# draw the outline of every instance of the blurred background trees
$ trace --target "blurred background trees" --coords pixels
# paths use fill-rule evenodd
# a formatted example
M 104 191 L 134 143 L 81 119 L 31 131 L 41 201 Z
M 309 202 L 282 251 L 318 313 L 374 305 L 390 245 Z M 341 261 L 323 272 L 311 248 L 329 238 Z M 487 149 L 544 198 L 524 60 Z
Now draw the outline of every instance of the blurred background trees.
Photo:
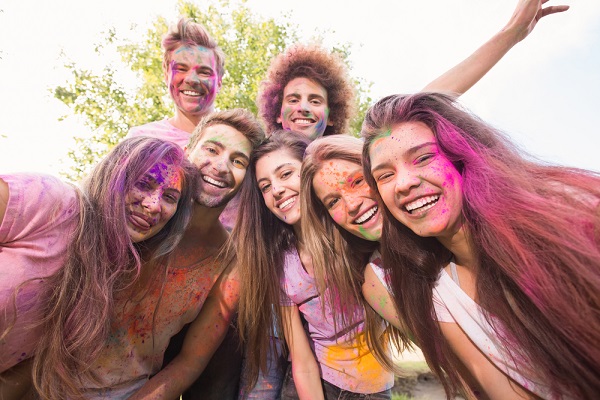
M 76 181 L 82 178 L 100 158 L 123 138 L 131 127 L 162 119 L 174 113 L 163 77 L 161 40 L 171 22 L 159 16 L 138 40 L 122 39 L 114 29 L 109 30 L 99 44 L 95 44 L 95 52 L 101 57 L 105 52 L 116 51 L 121 62 L 105 65 L 99 74 L 80 67 L 73 61 L 65 61 L 64 65 L 71 75 L 68 82 L 53 89 L 53 96 L 68 106 L 72 113 L 79 116 L 92 131 L 91 136 L 75 136 L 75 147 L 69 150 L 70 169 L 61 173 L 69 180 Z M 241 107 L 257 112 L 255 101 L 260 83 L 263 78 L 272 58 L 298 39 L 298 27 L 284 20 L 283 22 L 253 14 L 243 1 L 234 3 L 224 0 L 212 0 L 207 7 L 202 8 L 190 1 L 180 1 L 178 5 L 179 15 L 189 17 L 205 26 L 226 54 L 226 72 L 223 79 L 222 88 L 214 103 L 217 109 Z M 351 125 L 351 133 L 357 134 L 365 112 L 370 102 L 369 91 L 371 85 L 363 80 L 355 79 L 357 95 L 357 114 Z M 341 54 L 347 62 L 351 50 L 349 44 L 342 44 L 330 49 Z M 133 73 L 137 80 L 134 84 L 124 81 L 119 72 L 126 68 Z

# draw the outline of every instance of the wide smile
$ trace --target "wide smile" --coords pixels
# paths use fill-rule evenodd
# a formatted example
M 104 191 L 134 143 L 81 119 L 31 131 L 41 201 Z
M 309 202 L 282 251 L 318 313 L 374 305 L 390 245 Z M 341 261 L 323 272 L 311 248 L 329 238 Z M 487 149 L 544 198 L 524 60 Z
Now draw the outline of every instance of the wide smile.
M 296 125 L 302 126 L 305 125 L 311 125 L 317 122 L 314 118 L 309 118 L 304 117 L 300 118 L 296 118 L 292 119 L 292 123 L 293 123 Z
M 185 90 L 180 90 L 180 93 L 186 96 L 193 97 L 201 97 L 205 95 L 205 91 L 203 90 L 187 89 L 183 89 Z
M 378 210 L 378 206 L 374 204 L 374 206 L 370 208 L 364 212 L 353 221 L 354 224 L 362 225 L 373 219 L 377 214 Z
M 282 211 L 287 211 L 293 207 L 297 200 L 298 195 L 294 195 L 283 199 L 279 201 L 275 204 L 275 207 Z
M 404 205 L 404 209 L 410 214 L 413 215 L 420 214 L 430 209 L 436 205 L 441 195 L 432 195 L 430 196 L 421 197 Z
M 206 175 L 203 175 L 202 178 L 203 181 L 209 184 L 218 188 L 225 188 L 229 185 L 226 182 L 218 180 Z

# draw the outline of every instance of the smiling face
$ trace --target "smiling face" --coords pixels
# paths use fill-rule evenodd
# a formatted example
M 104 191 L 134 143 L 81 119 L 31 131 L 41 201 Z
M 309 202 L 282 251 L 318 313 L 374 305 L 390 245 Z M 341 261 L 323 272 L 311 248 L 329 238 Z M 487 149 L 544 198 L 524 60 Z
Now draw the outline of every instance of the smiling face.
M 213 51 L 201 46 L 181 46 L 171 52 L 171 59 L 165 72 L 165 79 L 171 96 L 177 108 L 177 112 L 190 116 L 198 117 L 212 111 L 215 97 L 221 85 L 221 79 L 217 73 L 217 65 Z
M 126 221 L 127 231 L 131 239 L 135 243 L 149 239 L 159 232 L 175 214 L 182 189 L 180 170 L 171 164 L 158 163 L 152 168 L 139 180 L 135 183 L 133 188 L 129 190 L 125 197 L 126 212 L 127 216 Z
M 243 134 L 231 126 L 220 124 L 215 124 L 205 128 L 200 139 L 193 149 L 188 152 L 189 160 L 197 166 L 200 172 L 198 177 L 197 188 L 194 199 L 198 204 L 209 208 L 224 207 L 227 203 L 238 191 L 244 178 L 248 166 L 251 149 L 251 143 Z
M 300 223 L 300 202 L 299 200 L 301 161 L 295 158 L 286 149 L 280 149 L 267 154 L 260 158 L 256 164 L 256 174 L 257 184 L 262 194 L 266 206 L 277 218 L 290 225 L 295 225 Z
M 333 159 L 325 162 L 322 168 L 318 170 L 313 179 L 313 188 L 316 195 L 328 211 L 332 219 L 342 228 L 359 237 L 373 241 L 378 241 L 381 236 L 382 220 L 380 211 L 374 194 L 364 179 L 362 166 L 349 161 L 338 159 Z
M 281 109 L 281 113 L 277 120 L 285 130 L 293 130 L 299 132 L 312 139 L 322 136 L 326 129 L 327 125 L 332 125 L 329 121 L 329 112 L 327 96 L 327 90 L 315 81 L 300 76 L 289 81 L 284 89 Z
M 405 122 L 397 125 L 391 130 L 391 134 L 384 135 L 373 142 L 369 154 L 372 166 L 371 171 L 384 203 L 395 218 L 420 236 L 444 239 L 453 237 L 462 227 L 462 177 L 455 167 L 440 150 L 433 132 L 422 122 Z

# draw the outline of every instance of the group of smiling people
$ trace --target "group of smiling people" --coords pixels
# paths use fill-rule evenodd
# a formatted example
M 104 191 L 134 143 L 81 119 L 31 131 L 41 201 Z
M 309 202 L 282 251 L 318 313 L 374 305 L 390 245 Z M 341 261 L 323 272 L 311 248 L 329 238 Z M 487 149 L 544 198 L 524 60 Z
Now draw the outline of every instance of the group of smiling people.
M 514 44 L 526 37 L 540 17 L 567 9 L 559 6 L 542 8 L 543 1 L 522 0 L 506 28 L 466 60 L 416 94 L 386 96 L 367 110 L 360 139 L 346 134 L 354 95 L 343 62 L 318 46 L 295 46 L 274 59 L 257 100 L 267 136 L 255 118 L 244 110 L 212 111 L 215 90 L 188 83 L 214 72 L 200 69 L 180 80 L 188 85 L 178 89 L 174 83 L 187 60 L 165 61 L 166 80 L 177 108 L 172 125 L 209 105 L 184 147 L 134 130 L 101 161 L 80 188 L 37 174 L 0 176 L 0 254 L 3 303 L 0 328 L 1 394 L 50 398 L 176 398 L 199 377 L 224 336 L 235 309 L 244 358 L 240 398 L 324 399 L 351 398 L 390 399 L 396 371 L 391 349 L 421 348 L 431 370 L 440 378 L 448 397 L 592 399 L 600 389 L 600 183 L 598 173 L 536 162 L 517 148 L 501 133 L 462 107 L 456 98 L 484 75 Z M 240 202 L 231 235 L 216 220 L 238 189 Z M 164 367 L 163 357 L 170 338 L 190 322 L 180 354 Z M 193 47 L 181 32 L 181 43 L 169 51 L 174 60 Z M 215 52 L 200 51 L 198 65 L 214 65 Z

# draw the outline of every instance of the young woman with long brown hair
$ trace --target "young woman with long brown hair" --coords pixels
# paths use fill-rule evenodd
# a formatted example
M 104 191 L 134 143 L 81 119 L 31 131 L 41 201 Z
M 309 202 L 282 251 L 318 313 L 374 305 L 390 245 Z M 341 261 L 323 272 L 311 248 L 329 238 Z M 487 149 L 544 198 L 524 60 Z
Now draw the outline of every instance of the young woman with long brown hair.
M 284 384 L 281 398 L 335 398 L 341 393 L 352 396 L 368 395 L 372 398 L 389 398 L 394 376 L 378 362 L 366 344 L 364 334 L 364 315 L 360 292 L 361 274 L 357 271 L 337 271 L 352 281 L 344 285 L 351 290 L 339 290 L 332 282 L 345 282 L 342 278 L 317 277 L 318 271 L 313 267 L 312 254 L 306 247 L 301 230 L 300 191 L 300 170 L 302 157 L 309 140 L 298 133 L 277 131 L 253 153 L 249 168 L 250 180 L 242 193 L 242 203 L 245 207 L 232 234 L 240 269 L 240 279 L 243 284 L 239 318 L 241 334 L 247 347 L 247 373 L 257 376 L 259 368 L 265 366 L 269 344 L 269 336 L 273 334 L 273 324 L 284 335 L 290 351 L 292 369 Z M 306 332 L 302 322 L 301 315 L 307 322 Z M 282 304 L 273 310 L 270 304 Z
M 401 323 L 411 332 L 433 370 L 440 376 L 449 396 L 458 388 L 468 391 L 467 382 L 475 380 L 489 398 L 527 397 L 534 395 L 545 398 L 594 398 L 600 388 L 600 242 L 600 177 L 594 172 L 546 164 L 534 160 L 515 147 L 499 132 L 460 107 L 452 97 L 439 94 L 423 93 L 409 96 L 395 95 L 382 99 L 370 109 L 363 125 L 364 147 L 363 160 L 367 179 L 385 204 L 381 250 L 384 265 L 390 275 L 389 283 Z

